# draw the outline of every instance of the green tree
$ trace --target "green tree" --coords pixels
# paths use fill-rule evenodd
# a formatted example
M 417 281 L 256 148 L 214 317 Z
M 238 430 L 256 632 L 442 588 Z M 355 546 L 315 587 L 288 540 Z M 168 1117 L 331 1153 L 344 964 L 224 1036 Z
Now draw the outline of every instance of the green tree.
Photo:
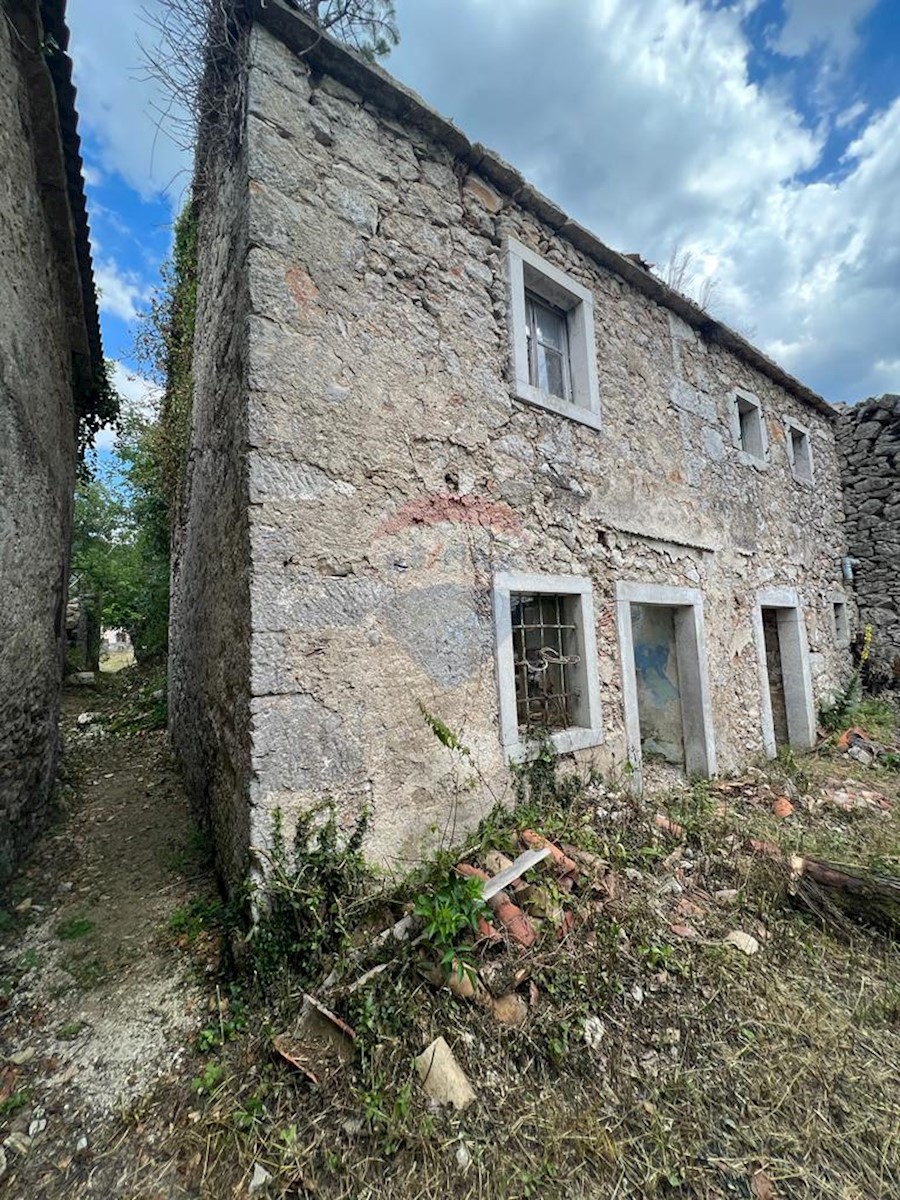
M 79 479 L 75 496 L 71 566 L 80 590 L 98 595 L 103 626 L 126 629 L 133 641 L 136 657 L 143 662 L 164 655 L 167 642 L 169 568 L 167 506 L 158 481 L 153 448 L 155 420 L 128 409 L 120 417 L 116 459 L 104 469 L 95 466 L 92 476 Z

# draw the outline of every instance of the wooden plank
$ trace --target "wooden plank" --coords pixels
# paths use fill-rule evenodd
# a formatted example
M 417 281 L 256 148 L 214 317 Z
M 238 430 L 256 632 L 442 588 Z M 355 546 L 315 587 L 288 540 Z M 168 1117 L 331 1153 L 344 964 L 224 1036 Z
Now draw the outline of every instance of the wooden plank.
M 484 885 L 483 898 L 487 901 L 523 875 L 527 871 L 548 857 L 552 851 L 547 847 L 536 850 L 529 850 L 520 855 L 511 865 L 493 877 Z

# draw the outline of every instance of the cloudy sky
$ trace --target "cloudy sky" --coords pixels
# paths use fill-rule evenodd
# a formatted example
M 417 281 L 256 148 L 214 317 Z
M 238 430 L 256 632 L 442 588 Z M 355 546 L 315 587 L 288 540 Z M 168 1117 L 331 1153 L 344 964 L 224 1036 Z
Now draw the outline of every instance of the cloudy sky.
M 675 252 L 691 254 L 699 286 L 706 275 L 714 281 L 711 308 L 832 402 L 900 389 L 900 0 L 396 0 L 401 43 L 385 66 L 476 139 L 496 149 L 552 198 L 614 247 L 665 265 Z M 145 75 L 139 43 L 152 44 L 155 33 L 145 18 L 159 0 L 68 0 L 105 350 L 120 363 L 116 378 L 134 398 L 144 389 L 130 362 L 135 319 L 148 297 L 171 242 L 171 222 L 189 183 L 189 161 L 158 123 L 167 101 Z

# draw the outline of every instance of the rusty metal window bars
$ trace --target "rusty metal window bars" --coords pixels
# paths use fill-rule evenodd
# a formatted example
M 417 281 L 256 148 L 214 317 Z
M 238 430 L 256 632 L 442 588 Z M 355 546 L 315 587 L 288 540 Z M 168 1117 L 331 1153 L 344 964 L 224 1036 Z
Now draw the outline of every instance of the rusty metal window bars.
M 576 724 L 575 715 L 580 699 L 575 669 L 581 660 L 579 652 L 580 635 L 577 621 L 578 603 L 575 596 L 538 593 L 512 593 L 510 597 L 517 717 L 520 730 L 565 730 Z

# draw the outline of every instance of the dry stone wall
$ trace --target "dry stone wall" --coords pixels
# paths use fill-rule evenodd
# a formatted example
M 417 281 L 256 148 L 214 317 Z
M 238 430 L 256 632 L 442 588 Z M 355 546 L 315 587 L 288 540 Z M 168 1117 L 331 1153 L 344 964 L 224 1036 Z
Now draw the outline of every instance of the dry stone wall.
M 0 20 L 0 591 L 3 597 L 3 629 L 0 638 L 0 880 L 10 873 L 20 852 L 47 814 L 58 752 L 57 722 L 65 636 L 67 564 L 75 463 L 75 418 L 73 409 L 70 322 L 76 319 L 59 280 L 70 265 L 59 263 L 57 230 L 50 226 L 35 154 L 59 155 L 59 145 L 36 149 L 31 99 L 22 68 L 23 49 L 11 20 Z
M 265 840 L 276 808 L 289 813 L 332 794 L 349 822 L 364 806 L 374 809 L 370 854 L 401 866 L 438 841 L 450 841 L 509 793 L 509 771 L 499 740 L 491 589 L 495 571 L 588 575 L 593 583 L 604 746 L 580 754 L 583 763 L 616 770 L 626 759 L 622 675 L 616 631 L 615 584 L 623 580 L 700 589 L 705 598 L 712 705 L 720 768 L 735 767 L 762 748 L 759 659 L 752 631 L 758 590 L 795 587 L 804 606 L 815 697 L 828 697 L 847 672 L 848 654 L 835 644 L 830 612 L 845 547 L 838 466 L 830 420 L 636 290 L 455 160 L 447 147 L 383 114 L 345 84 L 317 72 L 261 26 L 253 34 L 246 140 L 249 184 L 249 348 L 247 456 L 251 571 L 251 838 Z M 602 420 L 598 431 L 513 399 L 505 239 L 511 235 L 592 291 Z M 764 468 L 749 465 L 732 442 L 731 390 L 738 386 L 759 397 L 770 453 Z M 787 460 L 786 417 L 810 429 L 815 482 L 796 481 Z M 459 733 L 479 766 L 479 780 L 434 738 L 421 716 L 420 703 Z
M 843 482 L 849 554 L 855 559 L 855 586 L 860 625 L 871 624 L 874 633 L 871 662 L 874 678 L 883 683 L 900 681 L 900 396 L 890 394 L 842 408 L 837 431 Z

